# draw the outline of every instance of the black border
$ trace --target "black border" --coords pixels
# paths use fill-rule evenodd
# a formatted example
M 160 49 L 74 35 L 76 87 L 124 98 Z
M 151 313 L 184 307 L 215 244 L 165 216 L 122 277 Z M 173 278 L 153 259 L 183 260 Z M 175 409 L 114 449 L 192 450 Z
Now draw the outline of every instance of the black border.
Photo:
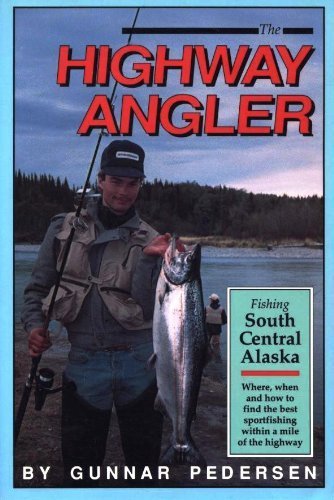
M 296 454 L 292 455 L 275 454 L 277 455 L 260 454 L 255 455 L 249 454 L 245 455 L 230 454 L 229 457 L 241 458 L 244 456 L 244 458 L 260 457 L 267 458 L 293 458 L 310 459 L 314 458 L 314 390 L 314 348 L 312 348 L 312 356 L 311 355 L 311 335 L 309 335 L 309 387 L 312 379 L 312 409 L 311 406 L 311 397 L 309 403 L 309 414 L 312 418 L 312 426 L 310 429 L 310 451 L 313 450 L 313 455 Z M 309 315 L 309 334 L 312 326 L 312 347 L 314 343 L 314 287 L 249 287 L 245 287 L 229 287 L 229 291 L 238 290 L 252 290 L 256 291 L 263 290 L 282 290 L 291 291 L 293 290 L 297 291 L 302 290 L 308 292 L 309 311 L 311 311 L 311 296 L 312 298 L 312 314 Z M 228 313 L 230 319 L 231 317 L 231 293 L 229 299 L 229 303 L 230 307 Z M 227 355 L 231 357 L 231 341 L 230 344 L 230 349 Z M 231 373 L 229 373 L 229 381 L 231 381 Z M 229 385 L 228 386 L 228 391 L 232 392 Z M 228 364 L 231 368 L 231 363 Z M 311 321 L 311 316 L 312 318 L 312 324 Z

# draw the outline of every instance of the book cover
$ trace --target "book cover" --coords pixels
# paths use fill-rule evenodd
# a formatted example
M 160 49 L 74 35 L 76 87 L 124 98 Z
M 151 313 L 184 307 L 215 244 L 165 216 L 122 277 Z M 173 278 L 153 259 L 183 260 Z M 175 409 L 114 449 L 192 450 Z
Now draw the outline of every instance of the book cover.
M 209 495 L 211 487 L 216 495 L 233 497 L 271 495 L 281 498 L 303 497 L 330 498 L 333 493 L 330 465 L 330 416 L 325 417 L 333 402 L 329 375 L 332 346 L 328 331 L 331 291 L 331 138 L 325 136 L 331 125 L 330 90 L 330 26 L 334 9 L 324 2 L 244 5 L 217 4 L 139 5 L 81 3 L 77 7 L 64 2 L 51 7 L 42 3 L 17 4 L 8 0 L 2 6 L 1 52 L 6 63 L 1 71 L 3 151 L 2 193 L 5 206 L 1 220 L 6 239 L 2 251 L 4 292 L 1 385 L 3 423 L 1 453 L 4 466 L 0 489 L 6 498 L 30 498 L 46 489 L 51 496 L 77 496 L 87 473 L 93 482 L 86 494 L 104 498 L 130 494 L 128 478 L 134 473 L 138 495 Z M 103 150 L 114 139 L 131 139 L 145 149 L 145 181 L 136 205 L 142 217 L 160 233 L 178 234 L 185 244 L 201 243 L 202 251 L 201 274 L 205 306 L 216 293 L 228 319 L 221 329 L 219 350 L 213 348 L 203 372 L 192 436 L 206 462 L 133 471 L 125 467 L 116 415 L 112 414 L 104 464 L 87 472 L 77 466 L 73 472 L 74 488 L 64 490 L 61 445 L 61 391 L 48 395 L 41 411 L 36 410 L 32 390 L 14 448 L 12 429 L 31 364 L 21 318 L 23 295 L 43 237 L 52 216 L 72 210 L 74 194 L 88 179 L 93 190 Z M 56 374 L 53 388 L 59 387 L 69 348 L 66 331 L 52 322 L 53 345 L 43 356 L 39 366 L 51 368 Z M 165 418 L 162 448 L 168 447 L 172 425 Z

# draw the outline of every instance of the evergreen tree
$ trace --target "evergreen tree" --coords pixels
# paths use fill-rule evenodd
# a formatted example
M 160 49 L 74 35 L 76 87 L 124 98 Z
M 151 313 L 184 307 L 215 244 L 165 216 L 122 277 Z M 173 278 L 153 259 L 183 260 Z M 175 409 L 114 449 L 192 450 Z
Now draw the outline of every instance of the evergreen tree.
M 286 238 L 323 240 L 323 198 L 316 196 L 306 198 L 247 193 L 246 191 L 229 188 L 225 186 L 202 186 L 194 182 L 173 183 L 156 179 L 152 183 L 144 182 L 137 204 L 141 217 L 152 225 L 160 232 L 169 232 L 185 236 L 207 236 L 212 235 L 236 238 L 255 238 L 262 241 L 277 240 Z M 73 210 L 73 202 L 76 186 L 70 187 L 66 178 L 62 181 L 59 177 L 55 178 L 50 175 L 25 174 L 18 170 L 14 175 L 15 242 L 41 242 L 52 217 L 56 214 Z

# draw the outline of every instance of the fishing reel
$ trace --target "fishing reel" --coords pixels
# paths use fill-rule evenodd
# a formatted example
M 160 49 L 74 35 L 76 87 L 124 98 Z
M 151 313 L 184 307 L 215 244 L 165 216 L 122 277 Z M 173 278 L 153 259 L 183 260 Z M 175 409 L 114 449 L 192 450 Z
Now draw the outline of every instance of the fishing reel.
M 97 203 L 101 197 L 101 193 L 96 193 L 94 189 L 92 188 L 88 188 L 85 193 L 84 199 L 82 203 L 82 208 L 87 208 L 88 205 L 93 203 Z M 83 193 L 83 188 L 81 188 L 76 191 L 74 198 L 74 205 L 76 209 L 78 207 L 82 197 Z
M 86 210 L 89 206 L 94 204 L 96 205 L 101 197 L 101 194 L 95 192 L 92 188 L 88 188 L 85 193 L 83 200 L 82 198 L 84 189 L 82 187 L 76 191 L 74 199 L 74 206 L 76 211 L 81 203 L 82 208 Z M 77 232 L 82 233 L 88 230 L 88 226 L 83 217 L 79 216 L 76 216 L 71 223 L 71 224 Z
M 39 411 L 43 408 L 47 395 L 52 394 L 59 392 L 63 389 L 63 385 L 53 389 L 52 388 L 54 381 L 55 373 L 52 369 L 46 368 L 41 368 L 38 372 L 35 377 L 35 410 Z

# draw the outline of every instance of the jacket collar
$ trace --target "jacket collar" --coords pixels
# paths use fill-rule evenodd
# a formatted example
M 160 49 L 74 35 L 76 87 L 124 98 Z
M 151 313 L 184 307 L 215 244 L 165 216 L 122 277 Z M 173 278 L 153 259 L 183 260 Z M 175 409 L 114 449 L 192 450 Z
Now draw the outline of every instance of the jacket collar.
M 97 229 L 97 237 L 94 242 L 94 245 L 116 240 L 122 240 L 128 243 L 131 233 L 138 230 L 140 226 L 140 219 L 138 213 L 135 211 L 134 215 L 129 219 L 117 227 L 112 229 L 106 229 L 101 222 L 98 217 L 98 207 L 97 203 L 92 204 L 87 207 L 87 212 L 92 218 Z

